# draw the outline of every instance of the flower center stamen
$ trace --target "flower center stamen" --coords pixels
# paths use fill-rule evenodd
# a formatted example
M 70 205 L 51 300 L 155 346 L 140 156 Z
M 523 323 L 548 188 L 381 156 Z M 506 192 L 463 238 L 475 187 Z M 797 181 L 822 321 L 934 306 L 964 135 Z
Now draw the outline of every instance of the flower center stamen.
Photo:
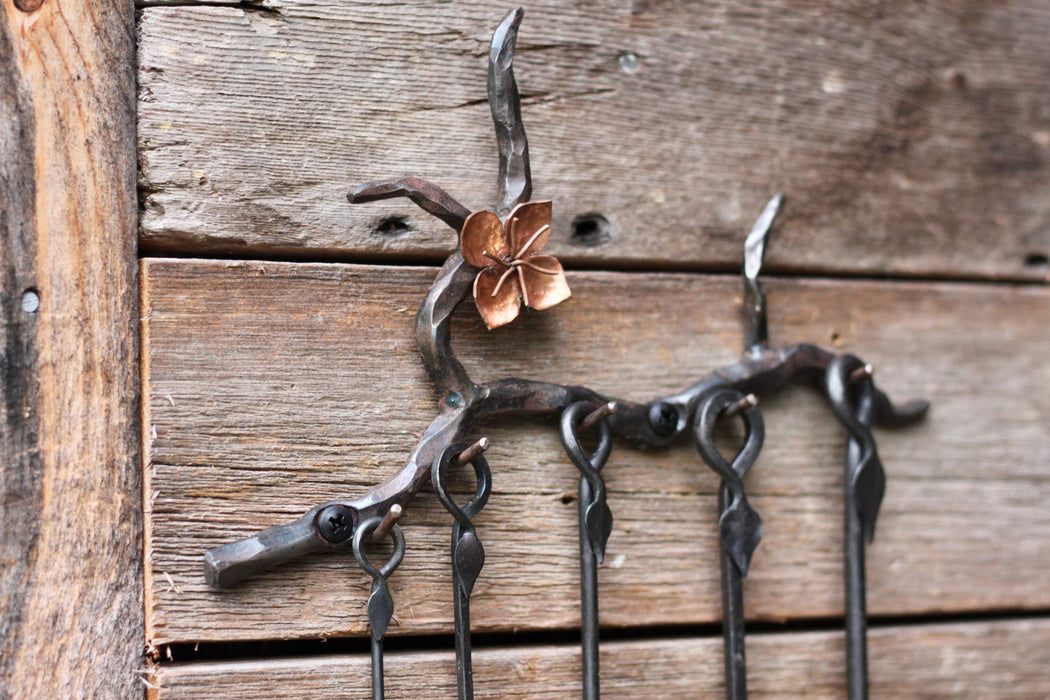
M 528 298 L 523 271 L 519 268 L 525 267 L 536 272 L 547 275 L 558 275 L 559 271 L 541 267 L 530 262 L 524 257 L 531 246 L 541 235 L 550 229 L 550 225 L 544 225 L 529 238 L 513 258 L 509 254 L 501 258 L 487 251 L 483 252 L 484 256 L 492 261 L 499 267 L 504 269 L 490 296 L 495 299 L 507 278 L 517 269 L 523 300 L 528 305 Z M 515 217 L 510 223 L 512 238 L 519 218 Z

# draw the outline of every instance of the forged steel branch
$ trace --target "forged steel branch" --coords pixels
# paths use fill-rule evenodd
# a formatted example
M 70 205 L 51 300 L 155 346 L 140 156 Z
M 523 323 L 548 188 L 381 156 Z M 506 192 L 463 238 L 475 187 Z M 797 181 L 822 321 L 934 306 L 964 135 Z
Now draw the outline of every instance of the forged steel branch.
M 466 262 L 458 250 L 449 256 L 416 316 L 416 336 L 424 366 L 440 394 L 439 413 L 416 444 L 404 466 L 392 478 L 355 500 L 338 500 L 316 506 L 294 522 L 276 526 L 245 539 L 205 552 L 205 577 L 210 585 L 224 587 L 311 552 L 348 550 L 358 524 L 372 517 L 384 516 L 395 503 L 404 506 L 427 481 L 432 464 L 450 444 L 465 439 L 473 426 L 486 417 L 507 414 L 553 414 L 580 400 L 596 405 L 615 401 L 619 410 L 607 419 L 614 433 L 641 447 L 666 446 L 688 432 L 701 399 L 721 387 L 759 396 L 776 391 L 797 376 L 821 384 L 835 355 L 808 343 L 772 349 L 766 345 L 766 305 L 758 278 L 768 232 L 781 201 L 779 194 L 768 205 L 748 236 L 745 259 L 745 357 L 740 363 L 719 369 L 678 394 L 644 403 L 604 396 L 588 388 L 509 378 L 483 385 L 475 383 L 452 351 L 449 327 L 452 313 L 470 292 L 476 269 Z M 518 92 L 512 70 L 514 46 L 523 12 L 519 8 L 509 13 L 494 34 L 490 56 L 488 94 L 499 146 L 499 210 L 503 220 L 514 206 L 527 200 L 532 193 L 527 144 L 521 119 Z M 351 204 L 405 196 L 459 232 L 470 211 L 438 186 L 412 176 L 359 186 L 347 194 Z M 896 408 L 885 394 L 873 389 L 873 422 L 892 426 L 914 422 L 926 412 L 929 404 L 919 400 Z

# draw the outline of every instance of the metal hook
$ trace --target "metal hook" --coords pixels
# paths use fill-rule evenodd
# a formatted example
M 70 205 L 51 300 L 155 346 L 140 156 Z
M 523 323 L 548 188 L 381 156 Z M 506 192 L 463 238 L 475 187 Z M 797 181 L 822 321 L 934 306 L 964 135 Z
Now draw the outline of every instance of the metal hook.
M 724 458 L 715 442 L 716 423 L 731 407 L 743 405 L 749 399 L 738 391 L 729 389 L 715 392 L 706 398 L 699 408 L 694 426 L 694 436 L 697 448 L 704 461 L 722 478 L 726 497 L 720 520 L 721 540 L 742 574 L 746 576 L 753 551 L 761 539 L 761 519 L 748 503 L 743 484 L 743 477 L 759 455 L 764 439 L 764 423 L 760 412 L 754 403 L 738 411 L 744 422 L 746 433 L 745 442 L 731 464 Z
M 608 458 L 612 447 L 612 430 L 606 421 L 600 419 L 596 424 L 598 444 L 589 458 L 581 446 L 577 432 L 579 426 L 596 410 L 588 402 L 579 402 L 571 405 L 563 411 L 560 422 L 560 434 L 567 454 L 581 474 L 581 490 L 579 495 L 582 521 L 599 563 L 604 560 L 605 547 L 612 530 L 613 515 L 607 504 L 605 484 L 600 472 Z
M 850 433 L 845 456 L 845 495 L 844 534 L 847 688 L 849 700 L 863 700 L 868 697 L 866 598 L 865 542 L 873 539 L 876 518 L 885 492 L 885 473 L 878 456 L 869 425 L 879 410 L 880 399 L 872 378 L 872 369 L 851 354 L 835 357 L 829 364 L 826 377 L 826 388 L 833 411 Z
M 746 576 L 753 551 L 761 539 L 762 520 L 748 503 L 744 492 L 743 477 L 759 455 L 764 439 L 764 424 L 754 396 L 730 389 L 721 389 L 710 394 L 701 402 L 694 424 L 694 440 L 702 459 L 723 479 L 719 494 L 720 512 L 720 537 L 725 679 L 726 697 L 730 700 L 744 700 L 746 696 L 746 653 L 742 579 Z M 714 441 L 717 420 L 734 415 L 740 415 L 745 425 L 745 442 L 731 463 L 724 458 Z
M 848 497 L 856 509 L 865 538 L 869 542 L 873 541 L 877 517 L 885 493 L 886 477 L 870 427 L 872 408 L 868 408 L 867 425 L 858 418 L 856 412 L 863 394 L 872 394 L 864 399 L 870 406 L 875 401 L 874 386 L 870 374 L 865 373 L 852 380 L 855 371 L 868 368 L 857 356 L 847 354 L 834 357 L 829 363 L 825 377 L 825 388 L 833 412 L 855 442 L 859 451 L 847 477 L 851 492 Z
M 455 630 L 459 700 L 473 700 L 473 683 L 470 640 L 469 598 L 485 560 L 485 552 L 471 521 L 486 504 L 491 492 L 491 474 L 487 461 L 481 454 L 489 443 L 484 438 L 473 446 L 462 443 L 454 443 L 446 448 L 432 465 L 432 479 L 434 491 L 443 505 L 455 519 L 452 530 L 451 551 L 453 574 Z M 460 509 L 447 490 L 447 472 L 452 466 L 461 464 L 463 455 L 469 456 L 477 481 L 475 493 L 469 502 Z
M 745 331 L 745 350 L 753 353 L 768 342 L 768 332 L 766 298 L 759 279 L 768 235 L 784 201 L 784 193 L 778 192 L 769 201 L 753 225 L 745 241 L 744 250 L 744 308 L 746 324 Z
M 393 615 L 394 605 L 387 582 L 388 577 L 397 569 L 403 559 L 406 545 L 404 536 L 399 526 L 393 524 L 388 531 L 394 542 L 394 550 L 387 562 L 377 569 L 367 558 L 363 550 L 365 541 L 370 540 L 372 535 L 384 522 L 384 518 L 374 517 L 360 523 L 353 536 L 352 545 L 354 555 L 360 567 L 373 578 L 372 589 L 367 604 L 367 609 L 371 630 L 372 684 L 372 700 L 383 700 L 384 695 L 383 652 L 383 639 Z
M 606 501 L 606 488 L 600 473 L 610 455 L 612 444 L 612 429 L 605 419 L 618 409 L 614 402 L 604 404 L 596 409 L 589 402 L 578 402 L 570 405 L 562 412 L 559 424 L 562 442 L 567 454 L 580 473 L 578 506 L 580 553 L 582 679 L 584 700 L 598 700 L 600 693 L 598 589 L 597 584 L 597 564 L 603 561 L 606 543 L 611 533 L 613 517 Z M 580 443 L 579 431 L 594 429 L 598 445 L 588 458 Z

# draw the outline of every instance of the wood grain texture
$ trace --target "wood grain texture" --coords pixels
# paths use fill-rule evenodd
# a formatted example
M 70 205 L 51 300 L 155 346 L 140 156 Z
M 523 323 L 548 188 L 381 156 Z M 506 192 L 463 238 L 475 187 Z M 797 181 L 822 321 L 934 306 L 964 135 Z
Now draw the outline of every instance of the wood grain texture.
M 404 267 L 150 260 L 144 268 L 149 460 L 148 636 L 155 642 L 361 635 L 366 629 L 364 608 L 369 582 L 348 556 L 317 555 L 227 590 L 208 590 L 202 576 L 202 551 L 297 516 L 320 501 L 357 494 L 394 473 L 437 410 L 412 340 L 412 316 L 436 270 Z M 1038 577 L 1017 574 L 1050 568 L 1050 477 L 1050 398 L 1035 388 L 1049 381 L 1050 289 L 991 285 L 774 280 L 769 281 L 771 337 L 775 343 L 813 341 L 856 351 L 877 366 L 880 384 L 898 398 L 928 397 L 935 408 L 922 426 L 877 435 L 890 484 L 868 566 L 869 610 L 876 616 L 1002 609 L 1046 609 L 1050 591 Z M 486 333 L 469 301 L 453 323 L 454 345 L 469 370 L 482 380 L 511 375 L 582 384 L 625 398 L 647 399 L 685 387 L 702 374 L 737 360 L 741 341 L 740 284 L 734 277 L 592 272 L 569 274 L 575 297 L 552 311 L 527 316 L 504 329 Z M 687 443 L 664 451 L 638 452 L 625 445 L 616 448 L 605 471 L 615 520 L 606 563 L 599 572 L 603 624 L 611 626 L 710 623 L 720 618 L 716 531 L 716 480 Z M 751 619 L 810 618 L 841 615 L 842 432 L 814 391 L 800 387 L 763 402 L 768 442 L 747 483 L 766 528 L 744 588 Z M 490 437 L 495 494 L 476 522 L 489 556 L 471 602 L 475 630 L 570 628 L 578 624 L 576 477 L 549 421 L 505 420 L 478 431 Z M 409 505 L 403 520 L 409 551 L 391 583 L 399 618 L 392 635 L 450 630 L 449 515 L 425 492 Z
M 872 698 L 1039 698 L 1050 692 L 1050 625 L 1046 619 L 1005 622 L 881 628 L 870 631 Z M 231 700 L 292 697 L 369 698 L 368 657 L 357 655 L 174 665 L 160 669 L 151 682 L 160 687 L 150 693 L 157 700 L 221 697 Z M 606 698 L 724 698 L 720 638 L 679 638 L 639 642 L 614 642 L 602 644 L 602 695 Z M 748 640 L 749 695 L 758 698 L 843 698 L 844 675 L 842 634 L 817 632 L 810 633 L 749 635 Z M 567 699 L 580 697 L 579 650 L 577 646 L 546 646 L 475 650 L 475 697 L 509 699 Z M 388 654 L 386 661 L 387 698 L 419 698 L 423 687 L 428 698 L 455 697 L 454 659 L 451 652 Z
M 136 259 L 134 18 L 131 2 L 3 1 L 0 9 L 0 339 L 0 499 L 0 698 L 130 698 L 144 687 L 134 673 L 143 666 L 142 531 Z
M 553 253 L 575 265 L 680 267 L 713 271 L 740 264 L 740 239 L 773 191 L 783 189 L 790 199 L 769 256 L 773 269 L 934 276 L 1045 279 L 1050 248 L 1050 85 L 1050 6 L 1028 0 L 975 4 L 829 1 L 813 3 L 715 1 L 702 3 L 545 0 L 528 4 L 516 61 L 538 199 L 554 199 Z M 484 95 L 489 36 L 504 10 L 484 1 L 392 3 L 268 0 L 248 7 L 146 7 L 141 16 L 139 135 L 143 199 L 142 242 L 149 251 L 212 252 L 333 258 L 443 258 L 453 247 L 453 233 L 408 202 L 350 207 L 344 197 L 351 184 L 410 173 L 433 180 L 474 210 L 495 205 L 496 144 Z M 572 220 L 594 212 L 608 219 L 610 240 L 596 246 L 571 244 Z

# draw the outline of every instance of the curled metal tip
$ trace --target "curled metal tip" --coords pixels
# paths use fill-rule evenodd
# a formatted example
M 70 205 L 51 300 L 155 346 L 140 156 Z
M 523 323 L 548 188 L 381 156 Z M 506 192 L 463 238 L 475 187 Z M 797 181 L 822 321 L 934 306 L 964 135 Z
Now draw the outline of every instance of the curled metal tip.
M 756 280 L 760 272 L 763 260 L 766 240 L 776 217 L 781 209 L 784 199 L 783 192 L 778 192 L 769 200 L 764 209 L 753 225 L 745 241 L 744 268 L 744 276 L 749 280 Z
M 463 451 L 457 456 L 456 461 L 457 466 L 463 466 L 471 462 L 486 451 L 490 447 L 490 442 L 487 437 L 483 437 Z
M 508 37 L 508 33 L 517 30 L 524 16 L 524 11 L 523 7 L 516 7 L 507 13 L 493 34 L 490 51 L 490 60 L 494 63 L 498 63 L 507 58 L 512 58 L 514 46 L 514 37 Z
M 745 350 L 754 353 L 768 342 L 768 328 L 765 296 L 758 278 L 762 267 L 767 236 L 784 201 L 784 195 L 778 192 L 771 198 L 754 224 L 745 241 L 744 250 L 744 313 L 746 322 L 745 335 Z
M 521 118 L 519 93 L 513 72 L 513 63 L 519 26 L 524 15 L 521 7 L 510 10 L 493 34 L 490 51 L 488 73 L 488 99 L 496 133 L 499 156 L 499 173 L 498 178 L 499 196 L 498 212 L 503 220 L 515 206 L 530 200 L 532 187 L 527 139 Z
M 609 402 L 599 407 L 584 418 L 579 425 L 579 430 L 589 430 L 601 421 L 613 414 L 618 410 L 618 404 L 615 402 Z
M 373 542 L 382 542 L 389 534 L 404 510 L 401 505 L 394 503 L 390 508 L 379 524 L 372 533 L 371 538 Z

